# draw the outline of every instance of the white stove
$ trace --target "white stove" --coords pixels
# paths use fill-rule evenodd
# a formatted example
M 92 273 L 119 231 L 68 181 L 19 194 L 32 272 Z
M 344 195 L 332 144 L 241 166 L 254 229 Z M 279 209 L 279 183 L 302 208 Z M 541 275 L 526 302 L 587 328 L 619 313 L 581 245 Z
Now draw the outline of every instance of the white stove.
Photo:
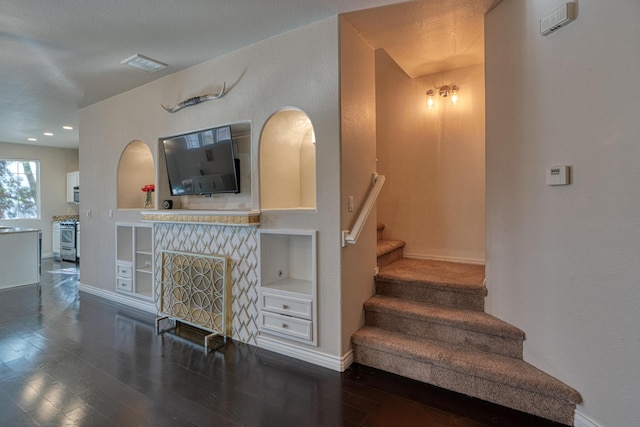
M 78 220 L 67 220 L 60 223 L 60 253 L 62 261 L 78 262 L 78 255 L 77 246 L 78 240 L 77 238 Z

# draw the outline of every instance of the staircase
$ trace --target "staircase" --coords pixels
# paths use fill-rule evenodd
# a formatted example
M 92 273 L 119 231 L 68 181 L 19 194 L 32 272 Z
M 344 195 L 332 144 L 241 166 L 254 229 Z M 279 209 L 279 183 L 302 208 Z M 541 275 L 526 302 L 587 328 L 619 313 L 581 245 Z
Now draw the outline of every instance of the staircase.
M 573 425 L 575 406 L 582 399 L 578 392 L 522 360 L 524 332 L 519 329 L 484 312 L 484 301 L 487 291 L 484 285 L 484 266 L 438 261 L 403 258 L 404 242 L 382 240 L 383 225 L 378 225 L 378 265 L 380 270 L 376 277 L 376 295 L 365 302 L 365 326 L 352 335 L 352 340 L 355 362 L 452 390 L 568 425 Z

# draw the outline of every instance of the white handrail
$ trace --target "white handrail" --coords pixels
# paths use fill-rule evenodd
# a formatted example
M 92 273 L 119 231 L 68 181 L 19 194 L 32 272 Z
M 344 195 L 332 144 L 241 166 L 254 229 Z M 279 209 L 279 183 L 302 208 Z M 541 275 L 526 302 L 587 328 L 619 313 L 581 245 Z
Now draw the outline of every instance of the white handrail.
M 384 175 L 379 175 L 376 173 L 372 173 L 372 187 L 359 214 L 359 215 L 351 230 L 343 230 L 341 234 L 342 236 L 342 247 L 346 247 L 349 244 L 354 244 L 356 243 L 364 225 L 366 222 L 376 202 L 378 196 L 386 179 Z

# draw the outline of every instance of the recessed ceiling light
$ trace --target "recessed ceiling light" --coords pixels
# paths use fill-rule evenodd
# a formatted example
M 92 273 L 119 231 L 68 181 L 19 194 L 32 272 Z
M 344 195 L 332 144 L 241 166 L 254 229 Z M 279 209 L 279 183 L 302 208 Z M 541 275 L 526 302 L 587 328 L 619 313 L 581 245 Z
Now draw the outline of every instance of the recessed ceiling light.
M 137 54 L 133 56 L 122 61 L 121 64 L 129 65 L 143 70 L 151 73 L 162 69 L 167 67 L 167 64 L 161 62 L 145 56 L 140 54 Z
M 67 125 L 61 127 L 65 130 L 73 130 L 73 127 L 71 126 L 65 126 Z
M 37 141 L 37 138 L 27 138 L 28 141 L 35 142 Z
M 43 135 L 48 136 L 53 136 L 54 134 L 50 132 L 44 132 Z

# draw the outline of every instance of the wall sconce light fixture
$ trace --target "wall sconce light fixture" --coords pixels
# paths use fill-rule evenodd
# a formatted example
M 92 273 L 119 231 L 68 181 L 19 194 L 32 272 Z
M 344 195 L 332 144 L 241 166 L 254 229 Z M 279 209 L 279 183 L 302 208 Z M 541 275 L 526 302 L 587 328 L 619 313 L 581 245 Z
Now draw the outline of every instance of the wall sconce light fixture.
M 426 92 L 427 98 L 427 108 L 433 108 L 435 107 L 435 103 L 434 99 L 435 91 L 434 89 L 431 89 Z
M 435 102 L 434 97 L 436 93 L 445 98 L 450 98 L 451 105 L 455 105 L 459 102 L 458 93 L 460 89 L 459 86 L 453 84 L 451 85 L 445 85 L 438 88 L 428 90 L 426 93 L 427 97 L 427 108 L 435 108 Z

